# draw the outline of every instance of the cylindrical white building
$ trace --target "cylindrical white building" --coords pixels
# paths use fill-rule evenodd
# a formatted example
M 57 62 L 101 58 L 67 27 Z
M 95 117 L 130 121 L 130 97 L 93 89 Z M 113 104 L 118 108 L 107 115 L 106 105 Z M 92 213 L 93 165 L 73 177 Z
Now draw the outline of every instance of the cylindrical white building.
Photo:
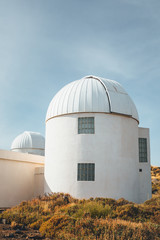
M 12 143 L 11 148 L 12 151 L 25 153 L 39 155 L 44 156 L 45 152 L 45 139 L 40 133 L 28 131 L 26 131 L 16 137 Z
M 45 192 L 61 192 L 68 193 L 77 198 L 104 197 L 113 198 L 117 199 L 123 197 L 129 201 L 139 202 L 139 167 L 138 144 L 138 122 L 139 124 L 138 114 L 135 106 L 131 99 L 119 83 L 115 81 L 92 76 L 88 76 L 70 83 L 59 91 L 50 103 L 47 114 L 46 119 L 45 175 L 46 187 Z

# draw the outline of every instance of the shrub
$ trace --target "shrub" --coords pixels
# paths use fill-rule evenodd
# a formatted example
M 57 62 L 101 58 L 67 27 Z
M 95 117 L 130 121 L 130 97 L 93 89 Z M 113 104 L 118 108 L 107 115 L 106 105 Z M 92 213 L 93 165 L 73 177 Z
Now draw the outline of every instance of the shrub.
M 29 225 L 30 228 L 37 230 L 39 230 L 39 229 L 42 224 L 43 223 L 51 218 L 49 217 L 45 217 L 44 215 L 44 217 L 30 224 Z
M 85 212 L 90 214 L 91 218 L 104 218 L 109 215 L 110 215 L 112 211 L 109 205 L 107 205 L 103 206 L 101 203 L 93 202 L 88 202 L 90 203 L 86 203 L 84 206 L 84 210 Z
M 20 205 L 7 210 L 0 214 L 0 219 L 6 219 L 7 223 L 11 223 L 12 228 L 20 228 L 20 226 L 27 226 L 34 229 L 40 229 L 43 236 L 55 239 L 72 239 L 76 240 L 83 239 L 124 239 L 141 239 L 145 240 L 154 239 L 160 239 L 160 195 L 156 194 L 152 199 L 147 201 L 143 204 L 135 204 L 123 199 L 116 200 L 107 198 L 100 198 L 85 200 L 86 199 L 81 200 L 75 199 L 67 194 L 60 193 L 56 193 L 43 196 L 40 198 L 33 199 L 32 201 L 23 201 Z
M 104 239 L 129 240 L 127 239 L 137 240 L 144 239 L 142 240 L 159 239 L 160 235 L 160 226 L 150 224 L 134 223 L 127 221 L 122 220 L 102 219 L 93 219 L 90 217 L 78 219 L 77 220 L 71 217 L 62 215 L 64 216 L 55 216 L 46 222 L 41 225 L 40 230 L 43 236 L 55 239 L 94 239 Z
M 82 204 L 73 204 L 66 208 L 65 211 L 69 216 L 73 216 L 75 218 L 80 218 L 90 216 L 92 218 L 104 218 L 112 213 L 112 210 L 110 206 L 108 205 L 104 205 L 100 203 L 92 201 L 90 202 L 87 201 Z
M 142 207 L 135 204 L 128 204 L 126 205 L 125 205 L 117 207 L 116 211 L 117 215 L 117 217 L 121 219 L 126 220 L 137 222 L 142 222 L 149 221 L 147 220 L 151 218 L 150 217 L 154 215 L 154 211 L 153 213 L 152 209 L 147 208 L 143 207 L 142 209 Z
M 40 231 L 42 235 L 43 236 L 47 237 L 51 237 L 52 238 L 57 236 L 60 231 L 63 231 L 64 227 L 74 224 L 74 220 L 68 216 L 53 216 L 52 218 L 47 221 L 43 223 L 42 224 L 39 230 L 40 230 Z

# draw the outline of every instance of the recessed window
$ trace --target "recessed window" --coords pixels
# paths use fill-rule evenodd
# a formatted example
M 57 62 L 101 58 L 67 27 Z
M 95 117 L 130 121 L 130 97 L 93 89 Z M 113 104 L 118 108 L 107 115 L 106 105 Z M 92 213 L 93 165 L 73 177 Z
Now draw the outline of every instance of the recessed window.
M 77 181 L 95 181 L 95 164 L 93 163 L 78 163 L 78 170 Z
M 94 117 L 81 117 L 83 118 L 78 118 L 78 134 L 94 134 Z
M 147 139 L 145 138 L 139 138 L 139 162 L 147 162 Z

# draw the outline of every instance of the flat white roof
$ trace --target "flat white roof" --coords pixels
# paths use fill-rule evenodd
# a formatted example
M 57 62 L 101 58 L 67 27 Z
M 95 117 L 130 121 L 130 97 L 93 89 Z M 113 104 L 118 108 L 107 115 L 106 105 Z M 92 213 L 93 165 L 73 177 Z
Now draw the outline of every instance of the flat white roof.
M 0 160 L 18 161 L 22 162 L 26 162 L 31 163 L 44 165 L 44 161 L 45 157 L 43 156 L 30 154 L 24 153 L 16 152 L 5 150 L 0 150 Z

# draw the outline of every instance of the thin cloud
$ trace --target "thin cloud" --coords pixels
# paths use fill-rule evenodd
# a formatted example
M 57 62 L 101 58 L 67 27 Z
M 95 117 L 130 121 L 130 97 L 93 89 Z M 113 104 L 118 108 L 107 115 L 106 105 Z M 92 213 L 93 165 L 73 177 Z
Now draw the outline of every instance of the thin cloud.
M 159 31 L 160 25 L 159 10 L 160 4 L 159 0 L 152 1 L 146 0 L 139 1 L 121 0 L 107 1 L 103 0 L 99 2 L 95 0 L 89 1 L 68 0 L 67 3 L 63 1 L 53 1 L 49 0 L 45 1 L 37 0 L 20 1 L 2 0 L 0 4 L 0 105 L 0 130 L 1 134 L 0 147 L 9 149 L 12 139 L 21 132 L 25 130 L 39 131 L 44 134 L 45 128 L 45 116 L 48 105 L 52 98 L 60 88 L 69 82 L 82 77 L 85 75 L 92 74 L 108 78 L 114 79 L 120 82 L 132 97 L 138 109 L 142 126 L 150 127 L 152 135 L 151 143 L 153 162 L 157 164 L 158 158 L 157 152 L 158 146 L 153 145 L 159 140 L 156 132 L 160 131 L 158 122 L 159 116 L 158 112 L 160 99 L 159 95 L 160 85 L 159 81 L 160 71 L 159 67 L 160 55 L 160 35 Z

